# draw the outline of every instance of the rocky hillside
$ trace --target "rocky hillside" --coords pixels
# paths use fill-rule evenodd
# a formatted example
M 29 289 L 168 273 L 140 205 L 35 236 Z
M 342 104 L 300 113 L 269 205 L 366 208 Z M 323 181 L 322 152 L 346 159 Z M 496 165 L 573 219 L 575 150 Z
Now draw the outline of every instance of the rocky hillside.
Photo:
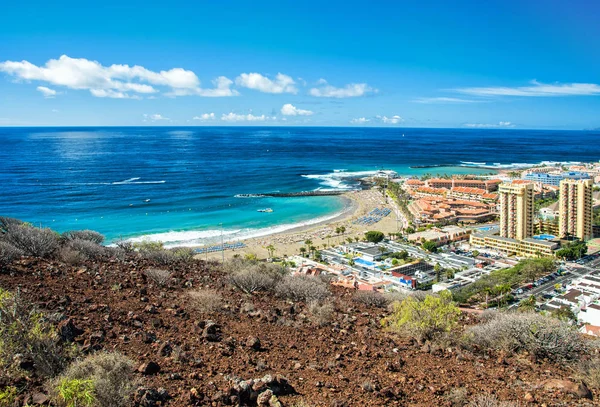
M 75 343 L 80 357 L 97 352 L 116 350 L 135 362 L 136 389 L 130 405 L 202 406 L 247 405 L 285 406 L 415 406 L 510 405 L 498 401 L 513 401 L 516 405 L 577 406 L 598 405 L 592 392 L 575 378 L 571 363 L 559 363 L 534 357 L 526 353 L 482 352 L 453 344 L 423 343 L 382 329 L 380 321 L 390 312 L 385 308 L 357 302 L 353 291 L 334 289 L 328 302 L 330 308 L 316 310 L 304 302 L 281 299 L 271 292 L 247 294 L 230 283 L 231 279 L 220 265 L 194 261 L 173 262 L 167 266 L 135 256 L 120 260 L 84 261 L 72 266 L 57 260 L 22 258 L 5 267 L 0 276 L 0 286 L 34 304 L 56 325 L 62 341 Z M 24 366 L 17 374 L 5 374 L 0 381 L 0 388 L 17 388 L 15 406 L 52 403 L 46 380 Z M 463 314 L 458 329 L 476 323 L 477 317 Z

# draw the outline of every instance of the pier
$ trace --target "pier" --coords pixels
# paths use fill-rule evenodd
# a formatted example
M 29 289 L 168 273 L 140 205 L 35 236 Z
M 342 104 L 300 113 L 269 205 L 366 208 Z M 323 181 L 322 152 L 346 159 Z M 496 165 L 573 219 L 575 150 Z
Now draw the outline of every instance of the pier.
M 336 190 L 326 191 L 318 190 L 316 191 L 303 191 L 299 192 L 277 193 L 249 194 L 239 194 L 234 196 L 237 198 L 250 198 L 273 197 L 297 197 L 320 196 L 334 196 L 341 195 L 347 192 L 351 192 L 353 190 Z

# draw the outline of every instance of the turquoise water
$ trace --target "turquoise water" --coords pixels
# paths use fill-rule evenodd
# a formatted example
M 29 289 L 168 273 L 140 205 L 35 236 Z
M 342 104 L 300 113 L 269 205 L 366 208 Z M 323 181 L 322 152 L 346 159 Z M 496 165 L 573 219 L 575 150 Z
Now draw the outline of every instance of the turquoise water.
M 319 189 L 349 190 L 357 186 L 352 178 L 371 174 L 380 169 L 391 169 L 405 175 L 465 173 L 488 173 L 495 169 L 547 160 L 564 161 L 591 161 L 600 159 L 598 132 L 560 132 L 538 131 L 367 128 L 266 128 L 222 127 L 144 128 L 0 128 L 0 215 L 16 217 L 61 231 L 88 228 L 100 231 L 109 239 L 146 237 L 172 244 L 197 244 L 218 242 L 222 226 L 227 239 L 260 235 L 331 217 L 343 210 L 345 202 L 335 197 L 288 198 L 235 198 L 236 194 L 309 191 Z M 434 168 L 410 168 L 418 165 L 446 165 Z M 274 213 L 260 213 L 256 210 L 271 207 Z M 484 170 L 468 168 L 475 165 L 490 167 Z

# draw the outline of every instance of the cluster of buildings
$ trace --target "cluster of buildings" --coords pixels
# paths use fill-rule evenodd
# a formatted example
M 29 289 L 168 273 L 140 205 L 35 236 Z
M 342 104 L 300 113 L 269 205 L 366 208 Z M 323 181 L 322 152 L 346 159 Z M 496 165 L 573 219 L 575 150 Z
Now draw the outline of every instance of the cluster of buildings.
M 500 230 L 482 231 L 470 234 L 471 245 L 489 248 L 511 255 L 531 257 L 541 255 L 552 256 L 555 250 L 559 247 L 559 243 L 555 238 L 561 238 L 587 240 L 593 238 L 593 201 L 592 196 L 593 182 L 590 178 L 583 179 L 563 178 L 559 184 L 559 196 L 557 236 L 535 235 L 535 207 L 534 203 L 535 189 L 534 183 L 526 180 L 517 180 L 507 183 L 500 184 L 498 191 L 498 210 L 500 218 Z
M 413 216 L 419 223 L 424 224 L 444 222 L 452 222 L 475 223 L 487 221 L 493 219 L 496 214 L 496 204 L 498 197 L 496 191 L 501 181 L 497 180 L 458 179 L 433 178 L 426 181 L 411 179 L 407 180 L 404 185 L 407 192 L 414 198 L 408 208 Z
M 577 318 L 578 322 L 582 324 L 581 332 L 596 336 L 600 336 L 600 270 L 595 270 L 587 274 L 574 280 L 568 285 L 563 293 L 553 298 L 541 307 L 542 310 L 551 312 L 563 308 L 567 308 L 571 310 Z

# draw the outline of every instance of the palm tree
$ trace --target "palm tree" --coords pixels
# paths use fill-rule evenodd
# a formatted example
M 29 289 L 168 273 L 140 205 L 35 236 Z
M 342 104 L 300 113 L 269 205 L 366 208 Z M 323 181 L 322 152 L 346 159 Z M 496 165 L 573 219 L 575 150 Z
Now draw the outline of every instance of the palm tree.
M 486 308 L 488 308 L 489 293 L 490 295 L 492 292 L 492 288 L 488 287 L 487 286 L 484 290 L 486 296 L 485 298 Z
M 339 227 L 341 234 L 344 234 L 346 230 L 345 226 L 340 226 L 340 229 Z
M 346 240 L 349 244 L 353 242 L 354 240 L 350 237 L 349 236 Z
M 308 239 L 304 241 L 304 243 L 307 249 L 307 251 L 310 250 L 309 248 L 312 243 L 313 243 L 312 240 Z
M 312 255 L 314 259 L 314 254 L 316 250 L 316 247 L 312 245 L 310 246 L 309 247 L 309 251 Z
M 266 249 L 268 251 L 270 259 L 274 257 L 274 252 L 276 251 L 276 247 L 273 245 L 271 244 L 267 246 Z
M 307 249 L 304 247 L 300 247 L 299 252 L 300 250 L 301 255 L 303 255 L 306 253 Z
M 361 239 L 357 236 L 354 238 L 356 240 L 354 241 L 358 243 L 360 240 Z
M 331 235 L 329 234 L 326 236 L 327 240 L 327 244 L 328 246 L 330 245 L 330 241 Z

